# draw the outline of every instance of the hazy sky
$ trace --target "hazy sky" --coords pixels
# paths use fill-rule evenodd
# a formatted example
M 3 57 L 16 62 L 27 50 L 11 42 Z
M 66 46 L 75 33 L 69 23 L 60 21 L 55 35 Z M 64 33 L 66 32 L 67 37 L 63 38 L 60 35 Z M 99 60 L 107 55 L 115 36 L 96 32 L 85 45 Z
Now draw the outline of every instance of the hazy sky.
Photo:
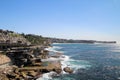
M 120 0 L 0 0 L 0 28 L 6 30 L 6 29 L 15 31 L 21 33 L 23 32 L 26 33 L 38 34 L 43 36 L 63 38 L 80 39 L 100 40 L 120 40 Z

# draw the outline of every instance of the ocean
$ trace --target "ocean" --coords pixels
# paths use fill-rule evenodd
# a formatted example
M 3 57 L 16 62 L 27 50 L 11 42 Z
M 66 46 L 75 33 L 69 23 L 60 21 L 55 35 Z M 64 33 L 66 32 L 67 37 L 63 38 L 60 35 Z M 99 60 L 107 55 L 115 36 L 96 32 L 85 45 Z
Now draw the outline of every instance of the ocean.
M 65 57 L 64 61 L 61 61 L 62 67 L 63 67 L 67 66 L 72 68 L 75 71 L 71 74 L 68 74 L 64 72 L 59 76 L 50 78 L 48 77 L 41 80 L 120 80 L 120 46 L 117 44 L 95 44 L 71 43 L 56 43 L 51 45 L 54 46 L 48 50 L 50 50 L 50 54 L 53 54 L 52 51 L 57 52 L 63 53 L 63 54 Z

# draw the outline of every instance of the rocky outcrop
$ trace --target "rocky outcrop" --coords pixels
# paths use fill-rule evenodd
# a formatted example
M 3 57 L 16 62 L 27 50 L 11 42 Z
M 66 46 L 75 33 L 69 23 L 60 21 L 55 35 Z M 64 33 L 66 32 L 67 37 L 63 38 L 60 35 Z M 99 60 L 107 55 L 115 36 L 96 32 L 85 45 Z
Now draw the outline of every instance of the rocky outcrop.
M 17 68 L 15 68 L 14 67 L 13 72 L 11 72 L 5 75 L 7 76 L 3 77 L 3 80 L 6 80 L 4 79 L 8 78 L 8 80 L 35 80 L 41 76 L 42 74 L 41 75 L 40 71 L 34 70 L 36 71 L 32 70 L 29 70 L 21 71 Z M 0 78 L 0 80 L 1 80 L 1 79 Z
M 28 41 L 21 35 L 12 31 L 4 30 L 0 29 L 0 43 L 5 43 L 10 44 L 8 43 L 12 44 L 15 43 L 19 44 L 23 44 L 30 45 L 30 42 Z
M 59 68 L 56 68 L 52 70 L 54 71 L 58 74 L 60 74 L 62 71 L 63 70 Z
M 0 75 L 0 80 L 2 80 L 1 78 L 2 76 L 3 80 L 8 80 L 6 79 L 13 80 L 36 80 L 39 76 L 40 78 L 41 74 L 53 71 L 57 74 L 60 74 L 62 71 L 61 67 L 61 63 L 59 61 L 51 62 L 53 61 L 49 62 L 42 62 L 41 58 L 42 59 L 48 59 L 50 57 L 49 52 L 50 51 L 45 50 L 46 46 L 49 46 L 49 41 L 47 41 L 47 39 L 41 36 L 33 35 L 24 35 L 24 36 L 20 34 L 10 31 L 8 31 L 0 30 L 0 50 L 5 52 L 5 56 L 10 58 L 8 59 L 13 63 L 11 64 L 16 66 L 14 67 L 12 67 L 11 71 L 8 73 L 3 71 L 5 76 Z M 29 40 L 32 44 L 32 45 L 29 44 Z M 38 46 L 39 44 L 39 48 Z
M 8 56 L 10 57 L 14 65 L 19 66 L 17 67 L 31 66 L 40 66 L 41 64 L 41 58 L 38 58 L 34 56 L 34 52 L 32 53 L 29 52 L 29 51 L 19 50 L 21 51 L 8 52 L 7 55 Z
M 69 73 L 73 73 L 73 70 L 69 67 L 65 67 L 64 70 L 65 72 Z

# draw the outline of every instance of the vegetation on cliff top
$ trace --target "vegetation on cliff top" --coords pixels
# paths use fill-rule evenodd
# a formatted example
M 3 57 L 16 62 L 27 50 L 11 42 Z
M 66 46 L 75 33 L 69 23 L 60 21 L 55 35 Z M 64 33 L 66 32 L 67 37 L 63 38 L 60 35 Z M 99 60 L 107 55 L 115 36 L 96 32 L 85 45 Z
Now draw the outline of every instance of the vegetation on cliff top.
M 22 32 L 22 36 L 26 38 L 30 43 L 31 41 L 31 44 L 36 45 L 47 45 L 48 41 L 47 39 L 41 36 L 32 34 L 23 34 Z
M 12 31 L 4 30 L 0 29 L 0 43 L 8 43 L 12 44 L 16 43 L 25 44 L 29 44 L 31 43 L 20 34 Z
M 48 40 L 45 38 L 41 36 L 32 34 L 23 34 L 25 33 L 20 34 L 12 31 L 6 30 L 4 30 L 0 29 L 0 42 L 3 43 L 19 43 L 19 42 L 23 44 L 26 44 L 31 45 L 29 44 L 36 45 L 48 45 Z

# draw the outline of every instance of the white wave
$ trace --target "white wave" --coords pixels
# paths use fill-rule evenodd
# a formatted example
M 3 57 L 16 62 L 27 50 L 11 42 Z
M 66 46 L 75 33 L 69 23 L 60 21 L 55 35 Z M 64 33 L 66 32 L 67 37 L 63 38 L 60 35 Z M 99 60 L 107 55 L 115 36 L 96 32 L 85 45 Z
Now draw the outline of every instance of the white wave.
M 61 74 L 69 74 L 67 73 L 63 70 L 65 67 L 69 67 L 73 69 L 74 69 L 74 71 L 75 73 L 77 69 L 82 68 L 86 68 L 87 66 L 91 66 L 89 65 L 79 64 L 82 62 L 88 63 L 87 62 L 86 60 L 86 62 L 82 60 L 75 60 L 70 58 L 69 56 L 65 55 L 61 55 L 60 58 L 51 58 L 44 60 L 44 61 L 48 60 L 46 61 L 55 61 L 60 60 L 62 65 L 61 67 L 62 69 L 62 73 Z M 51 72 L 47 73 L 43 74 L 44 75 L 40 78 L 36 80 L 52 80 L 52 75 L 56 74 L 54 75 L 61 75 L 59 74 L 54 73 L 56 72 Z M 72 63 L 70 62 L 74 62 L 77 64 Z
M 52 71 L 48 73 L 44 73 L 42 77 L 41 77 L 36 80 L 53 80 L 52 77 L 59 76 L 62 74 L 57 74 L 57 73 Z
M 61 49 L 62 47 L 57 46 L 53 46 L 54 49 Z
M 109 50 L 112 52 L 120 52 L 120 49 L 115 49 L 113 50 Z
M 43 74 L 44 75 L 36 80 L 52 80 L 52 76 L 51 75 L 55 72 L 51 72 Z
M 55 49 L 59 49 L 63 48 L 58 46 L 55 46 L 47 48 L 44 49 L 52 52 L 58 52 L 63 53 L 63 51 L 58 51 Z
M 61 65 L 62 70 L 62 74 L 68 74 L 65 72 L 64 71 L 63 69 L 66 67 L 69 67 L 75 70 L 77 70 L 79 68 L 85 68 L 90 65 L 86 65 L 85 63 L 85 65 L 81 63 L 82 61 L 78 60 L 71 59 L 70 56 L 65 55 L 61 55 L 59 58 L 55 58 L 51 57 L 49 59 L 45 59 L 41 60 L 44 62 L 45 61 L 61 61 L 62 67 Z M 54 72 L 48 72 L 50 73 L 46 73 L 42 75 L 44 76 L 36 80 L 52 80 L 52 75 L 56 73 Z M 65 53 L 61 51 L 57 51 L 57 49 L 61 49 L 62 47 L 57 46 L 53 46 L 53 47 L 46 48 L 46 50 L 53 52 L 54 52 L 58 53 L 57 52 L 61 53 Z M 85 61 L 83 61 L 83 62 L 84 62 Z
M 55 58 L 51 57 L 47 59 L 43 59 L 40 61 L 44 62 L 48 61 L 46 62 L 57 61 L 62 61 L 64 59 L 60 58 Z
M 55 44 L 62 44 L 60 43 L 52 43 Z
M 82 60 L 76 60 L 72 59 L 68 56 L 64 55 L 64 57 L 62 61 L 61 60 L 62 68 L 63 69 L 66 67 L 69 67 L 75 70 L 74 71 L 74 73 L 77 69 L 81 68 L 84 68 L 91 67 L 90 63 L 86 61 Z M 63 72 L 63 74 L 66 74 L 64 71 Z

